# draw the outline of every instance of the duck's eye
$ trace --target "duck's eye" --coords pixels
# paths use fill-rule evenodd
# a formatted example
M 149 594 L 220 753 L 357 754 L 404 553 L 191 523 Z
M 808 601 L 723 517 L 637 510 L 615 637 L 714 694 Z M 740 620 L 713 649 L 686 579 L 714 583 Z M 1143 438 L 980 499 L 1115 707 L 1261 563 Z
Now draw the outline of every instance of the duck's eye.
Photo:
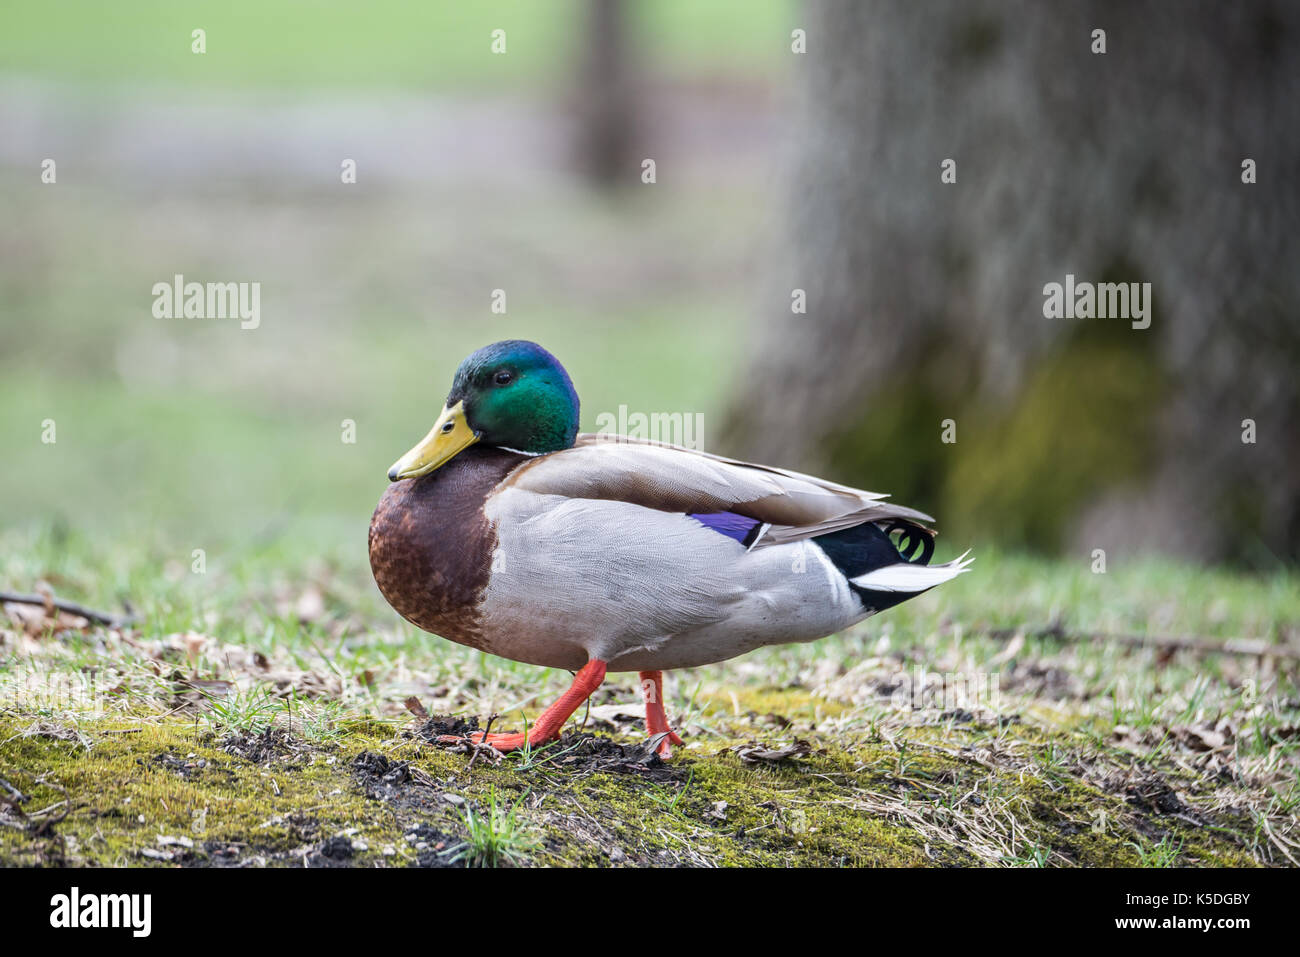
M 513 375 L 511 372 L 502 370 L 496 373 L 494 377 L 494 382 L 498 385 L 502 386 L 507 385 L 513 380 Z

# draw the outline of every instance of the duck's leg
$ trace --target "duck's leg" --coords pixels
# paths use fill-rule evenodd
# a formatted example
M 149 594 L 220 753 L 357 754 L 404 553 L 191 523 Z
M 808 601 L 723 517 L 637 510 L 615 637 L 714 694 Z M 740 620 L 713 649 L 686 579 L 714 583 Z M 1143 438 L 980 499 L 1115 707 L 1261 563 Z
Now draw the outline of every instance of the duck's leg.
M 592 658 L 577 674 L 570 688 L 541 714 L 526 735 L 522 732 L 510 733 L 493 733 L 475 732 L 465 737 L 475 743 L 485 743 L 500 751 L 509 751 L 523 747 L 525 743 L 535 746 L 558 737 L 565 722 L 602 683 L 606 673 L 607 662 Z M 455 736 L 440 736 L 437 740 L 444 743 L 454 743 L 465 739 Z
M 672 757 L 670 744 L 683 745 L 683 741 L 669 726 L 663 702 L 662 687 L 662 671 L 641 671 L 639 675 L 642 693 L 645 699 L 646 711 L 646 726 L 648 733 L 652 738 L 658 734 L 667 732 L 667 737 L 663 739 L 658 749 L 661 758 Z

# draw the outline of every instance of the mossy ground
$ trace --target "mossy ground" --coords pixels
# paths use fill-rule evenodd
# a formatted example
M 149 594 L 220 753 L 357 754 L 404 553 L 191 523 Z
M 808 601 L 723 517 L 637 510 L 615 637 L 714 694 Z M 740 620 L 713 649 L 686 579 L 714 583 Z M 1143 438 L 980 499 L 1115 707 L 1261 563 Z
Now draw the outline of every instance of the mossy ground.
M 366 588 L 359 569 L 266 556 L 207 579 L 179 577 L 145 563 L 38 539 L 8 554 L 6 587 L 54 583 L 65 596 L 111 606 L 110 593 L 129 594 L 143 612 L 140 624 L 117 630 L 9 605 L 0 648 L 0 863 L 171 866 L 443 866 L 482 863 L 555 865 L 1024 866 L 1159 866 L 1290 865 L 1300 858 L 1300 704 L 1293 659 L 1134 648 L 1106 642 L 990 636 L 985 629 L 1064 619 L 1079 629 L 1131 633 L 1193 632 L 1293 644 L 1300 607 L 1294 575 L 1260 579 L 1146 563 L 1095 577 L 1086 568 L 990 554 L 964 579 L 823 642 L 774 649 L 667 679 L 668 711 L 688 743 L 664 764 L 644 750 L 634 675 L 613 675 L 554 745 L 506 756 L 433 744 L 431 726 L 411 711 L 495 719 L 495 729 L 518 728 L 568 683 L 568 675 L 492 659 L 425 635 L 395 620 Z
M 1029 763 L 999 765 L 996 740 L 1008 735 L 976 725 L 926 729 L 922 733 L 844 741 L 812 733 L 810 753 L 793 759 L 747 764 L 732 750 L 743 738 L 713 740 L 664 764 L 652 760 L 606 771 L 586 753 L 593 740 L 575 732 L 535 753 L 498 760 L 438 749 L 417 736 L 379 724 L 357 727 L 333 743 L 310 742 L 286 733 L 255 759 L 234 752 L 243 743 L 189 722 L 102 722 L 62 726 L 9 714 L 0 723 L 7 780 L 27 798 L 0 833 L 0 857 L 6 864 L 388 866 L 449 864 L 467 845 L 465 808 L 485 809 L 491 797 L 518 806 L 518 828 L 531 839 L 528 861 L 547 864 L 895 866 L 1009 864 L 1141 865 L 1164 853 L 1171 864 L 1251 864 L 1248 825 L 1230 817 L 1202 819 L 1176 799 L 1166 808 L 1133 800 L 1131 786 L 1110 793 L 1063 768 L 1069 739 L 1014 733 Z M 1138 776 L 1164 795 L 1197 784 L 1145 770 Z M 761 721 L 751 729 L 756 737 L 770 737 Z M 1052 763 L 1042 756 L 1059 747 Z

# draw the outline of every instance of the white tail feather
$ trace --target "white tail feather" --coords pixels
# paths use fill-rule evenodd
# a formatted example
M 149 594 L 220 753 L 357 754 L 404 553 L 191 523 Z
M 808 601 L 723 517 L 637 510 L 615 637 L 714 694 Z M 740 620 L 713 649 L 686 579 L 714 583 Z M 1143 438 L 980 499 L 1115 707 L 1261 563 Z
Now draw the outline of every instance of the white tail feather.
M 888 565 L 851 579 L 851 583 L 863 589 L 886 592 L 920 592 L 953 579 L 968 569 L 974 558 L 967 558 L 969 550 L 956 560 L 941 565 L 922 565 L 907 563 Z

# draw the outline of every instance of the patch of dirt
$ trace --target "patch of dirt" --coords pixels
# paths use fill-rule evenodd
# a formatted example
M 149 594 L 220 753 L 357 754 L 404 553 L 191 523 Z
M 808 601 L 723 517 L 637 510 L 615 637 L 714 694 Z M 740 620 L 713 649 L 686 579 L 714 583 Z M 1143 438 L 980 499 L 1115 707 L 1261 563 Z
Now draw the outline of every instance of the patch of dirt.
M 548 770 L 565 769 L 581 775 L 598 772 L 639 774 L 655 781 L 669 782 L 681 780 L 686 776 L 678 761 L 671 765 L 664 762 L 647 742 L 625 745 L 604 737 L 585 732 L 567 732 L 558 741 L 547 745 L 543 752 L 534 751 L 534 760 Z M 445 735 L 462 737 L 474 731 L 482 730 L 477 716 L 462 718 L 432 715 L 414 734 L 424 741 L 441 748 L 471 750 L 474 746 L 463 743 L 440 742 L 438 738 Z
M 340 835 L 326 839 L 318 844 L 313 851 L 309 852 L 306 858 L 307 867 L 350 867 L 356 850 L 350 837 Z
M 231 769 L 209 761 L 205 758 L 190 754 L 183 755 L 173 749 L 154 754 L 150 759 L 140 758 L 136 759 L 136 765 L 149 769 L 173 773 L 187 781 L 203 775 L 206 780 L 214 775 L 229 784 L 236 780 L 236 776 Z
M 663 761 L 647 742 L 629 745 L 621 744 L 605 737 L 581 732 L 562 735 L 555 747 L 557 756 L 547 762 L 546 767 L 564 768 L 583 773 L 601 772 L 638 775 L 655 782 L 669 783 L 684 780 L 688 773 L 682 766 L 685 762 L 679 759 L 670 764 Z
M 234 841 L 205 840 L 191 849 L 183 847 L 174 848 L 168 860 L 186 867 L 212 867 L 233 869 L 252 867 L 265 867 L 269 864 L 285 864 L 299 867 L 304 856 L 301 848 L 297 853 L 280 848 Z M 317 818 L 301 812 L 294 812 L 285 816 L 282 821 L 291 840 L 303 845 L 310 845 L 319 840 L 321 825 Z M 315 864 L 311 855 L 320 853 L 320 847 L 313 847 L 306 855 L 309 866 L 339 866 Z
M 447 792 L 432 778 L 408 762 L 396 761 L 374 751 L 363 751 L 353 759 L 352 770 L 357 783 L 368 798 L 386 803 L 402 825 L 404 839 L 416 855 L 416 867 L 437 868 L 459 866 L 459 862 L 450 861 L 451 853 L 459 844 L 459 839 L 437 828 L 423 817 L 433 813 L 446 813 L 449 808 L 464 804 L 464 797 Z M 438 725 L 434 718 L 421 729 L 421 737 L 427 728 L 433 736 L 444 732 L 436 728 L 456 726 L 448 721 Z M 339 866 L 337 855 L 333 858 L 325 855 L 326 861 L 318 865 L 309 860 L 309 866 Z M 323 848 L 317 852 L 324 855 Z
M 155 755 L 147 761 L 143 758 L 137 759 L 136 763 L 142 766 L 155 768 L 170 771 L 185 779 L 189 779 L 199 771 L 206 767 L 206 761 L 202 759 L 192 760 L 184 758 L 172 751 L 165 751 Z
M 459 866 L 450 861 L 451 852 L 457 845 L 457 839 L 450 835 L 446 834 L 427 823 L 423 822 L 406 832 L 405 839 L 417 853 L 417 866 L 423 868 L 442 868 Z
M 269 727 L 261 732 L 237 732 L 226 735 L 221 742 L 221 749 L 230 754 L 260 765 L 269 764 L 272 760 L 298 757 L 301 747 L 287 730 L 277 727 Z
M 458 718 L 450 716 L 433 715 L 418 730 L 416 734 L 423 739 L 431 743 L 437 743 L 436 739 L 441 735 L 456 736 L 465 736 L 472 732 L 481 730 L 478 717 L 474 716 Z
M 370 751 L 363 751 L 354 758 L 353 767 L 360 779 L 372 781 L 376 778 L 389 785 L 400 785 L 410 780 L 410 762 L 395 762 L 383 755 Z
M 202 846 L 203 854 L 194 854 L 180 860 L 183 866 L 198 866 L 224 868 L 264 867 L 268 860 L 285 856 L 266 850 L 257 850 L 241 844 L 209 840 L 204 842 Z
M 438 806 L 443 793 L 434 780 L 408 762 L 394 761 L 384 755 L 371 751 L 363 751 L 355 757 L 352 763 L 353 774 L 362 791 L 372 800 L 380 800 L 420 809 L 426 809 Z
M 371 751 L 363 751 L 355 757 L 352 763 L 353 775 L 362 791 L 369 799 L 386 802 L 393 807 L 399 819 L 407 829 L 407 838 L 411 841 L 410 832 L 427 825 L 418 819 L 408 820 L 408 812 L 413 811 L 422 814 L 445 810 L 448 806 L 463 804 L 463 798 L 444 789 L 439 782 L 408 762 L 393 760 L 384 755 Z M 444 835 L 437 840 L 427 841 L 432 845 L 451 840 Z
M 1202 823 L 1196 811 L 1185 804 L 1177 792 L 1159 775 L 1153 774 L 1129 785 L 1125 790 L 1125 799 L 1133 807 L 1148 814 L 1169 815 L 1176 815 L 1189 818 L 1195 823 Z

